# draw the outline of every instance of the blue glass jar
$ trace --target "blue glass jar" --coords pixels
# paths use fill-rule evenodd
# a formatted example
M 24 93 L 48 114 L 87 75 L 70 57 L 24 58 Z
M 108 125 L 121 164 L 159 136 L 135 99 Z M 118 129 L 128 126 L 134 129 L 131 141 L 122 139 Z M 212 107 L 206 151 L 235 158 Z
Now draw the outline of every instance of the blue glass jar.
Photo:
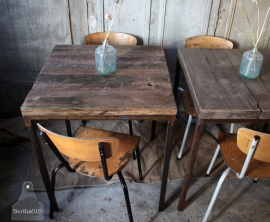
M 103 44 L 96 49 L 95 52 L 95 65 L 96 69 L 100 74 L 105 75 L 109 75 L 115 72 L 116 72 L 117 65 L 116 60 L 117 60 L 115 48 L 110 45 L 109 45 L 107 40 L 105 40 L 105 43 L 103 40 Z
M 255 79 L 259 77 L 263 61 L 263 56 L 257 49 L 257 47 L 255 47 L 251 50 L 249 50 L 244 53 L 242 57 L 241 63 L 239 71 L 239 74 L 245 78 L 250 79 Z

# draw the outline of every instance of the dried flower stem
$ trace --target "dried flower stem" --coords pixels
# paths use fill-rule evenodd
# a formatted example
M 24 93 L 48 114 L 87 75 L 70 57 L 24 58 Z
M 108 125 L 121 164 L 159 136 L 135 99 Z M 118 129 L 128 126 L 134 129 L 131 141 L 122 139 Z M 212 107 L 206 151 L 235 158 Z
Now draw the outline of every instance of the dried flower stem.
M 114 5 L 114 12 L 112 21 L 108 30 L 105 38 L 103 44 L 104 47 L 105 45 L 105 43 L 110 33 L 110 31 L 115 20 L 115 18 L 116 18 L 120 8 L 123 1 L 123 0 L 119 3 L 119 5 L 116 12 L 115 14 L 115 10 L 116 2 Z
M 261 31 L 256 43 L 255 42 L 255 47 L 257 47 L 257 45 L 260 39 L 265 25 L 267 20 L 267 18 L 269 14 L 270 10 L 270 5 L 267 12 L 267 13 L 262 26 Z
M 258 23 L 257 26 L 258 24 L 257 29 L 257 40 L 259 36 L 259 30 L 260 24 L 259 20 L 260 16 L 260 11 L 259 6 L 257 1 L 256 0 L 256 4 L 258 12 L 257 14 L 258 18 L 257 17 L 258 22 L 257 20 Z
M 263 31 L 269 14 L 270 9 L 270 5 L 269 7 L 266 15 L 262 26 L 260 31 L 260 24 L 259 20 L 260 16 L 260 11 L 259 6 L 257 0 L 255 3 L 257 7 L 258 15 L 257 17 L 258 21 L 257 20 L 258 24 L 256 35 L 257 35 L 256 41 L 253 32 L 251 28 L 251 25 L 246 12 L 240 1 L 236 0 L 234 0 L 235 3 L 239 8 L 244 16 L 246 22 L 247 28 L 248 26 L 248 31 L 251 38 L 252 43 L 254 47 L 257 47 L 259 41 L 261 37 Z
M 255 39 L 253 33 L 251 29 L 251 25 L 246 12 L 241 3 L 239 2 L 237 1 L 239 0 L 234 0 L 235 3 L 239 8 L 244 16 L 246 23 L 246 24 L 248 28 L 249 34 L 251 38 L 253 45 L 255 45 Z

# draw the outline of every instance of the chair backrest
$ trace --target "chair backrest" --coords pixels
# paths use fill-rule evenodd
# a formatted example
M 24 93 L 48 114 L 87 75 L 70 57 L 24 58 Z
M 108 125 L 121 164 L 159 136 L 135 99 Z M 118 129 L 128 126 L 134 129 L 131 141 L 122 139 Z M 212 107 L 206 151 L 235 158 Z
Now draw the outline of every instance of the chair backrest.
M 237 133 L 237 145 L 241 151 L 245 153 L 246 154 L 248 154 L 250 147 L 251 144 L 255 136 L 259 136 L 260 138 L 253 156 L 253 158 L 261 161 L 270 163 L 270 135 L 265 133 L 263 133 L 249 129 L 245 128 L 240 128 Z
M 232 49 L 233 47 L 233 43 L 230 41 L 226 39 L 218 37 L 210 36 L 193 36 L 195 37 L 191 37 L 185 40 L 184 45 L 184 47 L 189 48 L 217 48 Z
M 137 44 L 137 40 L 136 37 L 133 36 L 128 34 L 115 32 L 110 32 L 109 36 L 108 37 L 108 43 L 111 45 L 135 45 Z M 98 33 L 93 33 L 86 36 L 85 35 L 84 44 L 87 45 L 101 45 L 103 40 L 105 39 L 107 33 L 105 32 L 96 32 Z
M 104 144 L 104 148 L 106 156 L 106 158 L 112 157 L 117 151 L 119 147 L 119 139 L 113 137 L 97 138 L 79 138 L 63 136 L 52 132 L 48 130 L 39 124 L 37 124 L 38 128 L 47 135 L 58 150 L 61 153 L 69 157 L 73 158 L 77 158 L 84 161 L 100 161 L 100 154 L 98 146 L 98 143 L 103 142 Z

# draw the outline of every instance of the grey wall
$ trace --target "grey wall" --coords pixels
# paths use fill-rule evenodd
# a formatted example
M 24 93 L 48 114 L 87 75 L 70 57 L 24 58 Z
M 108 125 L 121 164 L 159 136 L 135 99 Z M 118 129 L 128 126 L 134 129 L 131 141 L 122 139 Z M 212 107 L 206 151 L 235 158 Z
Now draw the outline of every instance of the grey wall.
M 105 13 L 113 13 L 113 0 L 0 0 L 0 82 L 1 86 L 0 93 L 2 106 L 0 108 L 0 118 L 7 118 L 20 115 L 20 107 L 28 92 L 31 88 L 46 59 L 55 45 L 60 44 L 83 44 L 83 37 L 89 33 L 104 31 L 107 25 L 103 18 Z M 252 45 L 243 16 L 238 7 L 233 4 L 233 0 L 138 0 L 134 1 L 124 0 L 116 21 L 113 26 L 112 31 L 125 32 L 136 36 L 143 45 L 159 45 L 164 46 L 169 69 L 173 82 L 176 59 L 176 49 L 183 46 L 185 38 L 196 35 L 213 35 L 227 38 L 234 42 L 236 48 L 250 49 Z M 242 0 L 248 13 L 253 30 L 257 28 L 256 6 L 252 1 Z M 270 44 L 269 18 L 258 48 L 263 49 L 270 49 Z M 268 0 L 258 0 L 261 8 L 260 25 L 270 4 Z

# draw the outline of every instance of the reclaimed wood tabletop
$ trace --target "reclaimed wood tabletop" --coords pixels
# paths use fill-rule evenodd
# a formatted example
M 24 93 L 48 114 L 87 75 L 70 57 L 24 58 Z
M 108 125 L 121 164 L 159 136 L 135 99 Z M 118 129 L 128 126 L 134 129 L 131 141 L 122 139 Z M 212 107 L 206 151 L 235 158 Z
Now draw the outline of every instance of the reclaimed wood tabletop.
M 246 79 L 240 76 L 238 72 L 244 50 L 232 49 L 198 49 L 178 48 L 178 58 L 190 92 L 196 113 L 197 118 L 195 130 L 192 143 L 184 181 L 181 191 L 178 207 L 179 210 L 183 210 L 190 180 L 204 124 L 215 123 L 270 123 L 270 51 L 266 50 L 260 51 L 263 55 L 264 59 L 260 77 L 253 80 Z M 173 87 L 177 90 L 177 84 Z
M 95 70 L 94 59 L 94 52 L 97 46 L 89 45 L 80 46 L 76 45 L 71 46 L 64 45 L 55 47 L 45 64 L 32 89 L 21 107 L 22 113 L 25 119 L 108 119 L 112 118 L 137 119 L 168 119 L 168 116 L 176 116 L 176 107 L 171 85 L 170 78 L 164 54 L 163 47 L 125 46 L 115 46 L 117 53 L 117 72 L 109 76 L 102 76 Z
M 156 46 L 114 46 L 117 52 L 117 71 L 113 74 L 109 76 L 102 76 L 95 70 L 94 55 L 97 45 L 59 45 L 54 48 L 21 107 L 21 111 L 25 122 L 30 130 L 31 137 L 36 153 L 40 171 L 48 196 L 50 193 L 50 181 L 40 144 L 37 136 L 35 120 L 48 120 L 53 119 L 66 121 L 68 135 L 71 135 L 70 120 L 120 119 L 125 120 L 153 120 L 153 124 L 157 120 L 163 120 L 168 122 L 167 126 L 162 181 L 160 196 L 160 210 L 164 209 L 164 203 L 168 174 L 169 163 L 172 147 L 173 128 L 176 117 L 177 110 L 163 48 Z

